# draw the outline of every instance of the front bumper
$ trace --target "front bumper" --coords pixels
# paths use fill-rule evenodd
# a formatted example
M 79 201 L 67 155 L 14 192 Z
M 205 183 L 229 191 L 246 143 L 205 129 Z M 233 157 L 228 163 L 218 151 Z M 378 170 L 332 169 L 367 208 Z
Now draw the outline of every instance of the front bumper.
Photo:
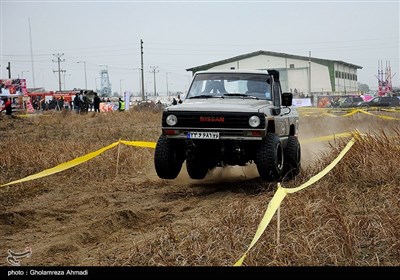
M 219 132 L 219 139 L 210 139 L 210 141 L 221 140 L 262 140 L 266 135 L 265 129 L 232 129 L 210 128 L 188 128 L 183 127 L 179 128 L 162 128 L 162 134 L 167 136 L 167 138 L 174 139 L 189 139 L 188 134 L 192 132 Z M 198 139 L 190 139 L 195 141 Z

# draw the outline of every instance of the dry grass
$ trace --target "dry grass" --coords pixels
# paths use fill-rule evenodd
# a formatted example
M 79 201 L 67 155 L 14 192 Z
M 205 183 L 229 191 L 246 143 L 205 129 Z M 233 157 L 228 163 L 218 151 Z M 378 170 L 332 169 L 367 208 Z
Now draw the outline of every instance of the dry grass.
M 145 179 L 147 173 L 152 167 L 153 150 L 121 146 L 119 168 L 119 177 L 115 178 L 116 148 L 84 164 L 56 175 L 6 188 L 0 190 L 0 213 L 17 211 L 12 208 L 30 197 L 58 193 L 60 200 L 66 188 L 80 195 L 79 186 L 86 186 L 92 193 L 94 184 L 100 196 L 97 212 L 107 208 L 109 219 L 119 214 L 112 227 L 122 234 L 105 231 L 110 237 L 104 240 L 93 232 L 89 234 L 99 242 L 86 247 L 80 243 L 73 248 L 82 246 L 95 252 L 91 257 L 94 265 L 119 266 L 123 265 L 146 266 L 231 266 L 247 249 L 268 204 L 273 195 L 274 186 L 255 179 L 241 182 L 218 182 L 208 185 L 193 182 L 181 183 L 156 179 Z M 344 119 L 302 117 L 300 125 L 302 138 L 323 135 L 359 129 L 368 134 L 357 142 L 343 159 L 326 177 L 307 189 L 287 196 L 281 206 L 281 218 L 280 245 L 276 239 L 276 215 L 261 238 L 245 260 L 245 265 L 254 266 L 379 266 L 400 266 L 400 173 L 399 169 L 400 147 L 400 133 L 398 121 L 388 121 L 368 116 L 358 116 Z M 41 117 L 1 121 L 0 145 L 5 152 L 0 159 L 0 181 L 5 183 L 43 170 L 106 146 L 120 139 L 131 140 L 156 141 L 159 135 L 161 114 L 156 112 L 132 110 L 128 112 L 78 116 L 74 114 L 53 114 Z M 294 181 L 284 183 L 285 187 L 295 187 L 306 181 L 329 164 L 346 145 L 346 140 L 334 141 L 322 151 L 315 151 L 315 157 Z M 68 254 L 57 259 L 57 264 L 88 265 L 81 258 L 73 259 Z M 158 196 L 157 203 L 147 203 L 138 213 L 127 209 Z M 64 202 L 69 206 L 83 207 L 76 198 L 74 202 Z M 89 232 L 87 228 L 81 228 L 74 236 Z M 140 201 L 128 200 L 135 195 L 140 196 Z M 112 202 L 120 208 L 111 209 Z M 69 217 L 73 221 L 75 216 L 72 212 Z M 97 219 L 87 212 L 87 217 Z M 144 179 L 135 182 L 131 178 Z

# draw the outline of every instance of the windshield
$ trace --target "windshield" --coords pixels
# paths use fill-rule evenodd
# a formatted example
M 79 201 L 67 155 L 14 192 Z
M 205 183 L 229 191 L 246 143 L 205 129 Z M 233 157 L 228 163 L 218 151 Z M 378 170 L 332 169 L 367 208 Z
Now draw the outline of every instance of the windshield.
M 187 96 L 188 99 L 193 98 L 211 98 L 215 97 L 222 98 L 249 98 L 267 100 L 271 100 L 271 86 L 269 82 L 269 76 L 261 74 L 230 73 L 205 73 L 203 74 L 197 74 L 194 79 Z

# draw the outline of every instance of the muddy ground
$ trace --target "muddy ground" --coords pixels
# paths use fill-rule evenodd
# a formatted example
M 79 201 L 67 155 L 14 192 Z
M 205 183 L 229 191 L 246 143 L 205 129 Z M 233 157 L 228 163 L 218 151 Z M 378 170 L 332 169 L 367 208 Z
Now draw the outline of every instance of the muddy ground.
M 1 201 L 0 212 L 1 240 L 0 265 L 9 265 L 6 259 L 8 249 L 21 253 L 29 246 L 32 251 L 31 257 L 20 260 L 23 265 L 65 266 L 142 265 L 150 266 L 165 265 L 232 265 L 240 256 L 248 244 L 256 228 L 249 228 L 246 237 L 241 240 L 241 247 L 231 251 L 231 255 L 226 255 L 225 259 L 204 257 L 181 262 L 178 255 L 174 262 L 167 256 L 168 250 L 161 248 L 164 237 L 173 238 L 174 234 L 180 238 L 185 235 L 190 239 L 195 227 L 209 227 L 212 219 L 217 226 L 219 219 L 228 219 L 223 210 L 235 207 L 250 207 L 255 201 L 266 206 L 257 210 L 261 216 L 274 193 L 275 184 L 269 184 L 260 180 L 255 166 L 218 168 L 210 172 L 205 179 L 200 181 L 190 179 L 184 167 L 176 180 L 163 180 L 158 178 L 153 167 L 153 149 L 141 148 L 143 153 L 134 172 L 129 172 L 129 166 L 122 164 L 116 176 L 115 162 L 110 162 L 106 174 L 102 168 L 97 176 L 96 164 L 104 160 L 101 155 L 90 163 L 90 170 L 83 165 L 63 173 L 53 175 L 27 183 L 18 184 L 0 188 Z M 344 123 L 330 117 L 329 122 L 319 123 L 317 118 L 303 118 L 300 123 L 299 141 L 310 138 L 351 131 L 354 127 L 346 127 Z M 314 142 L 302 145 L 302 162 L 303 170 L 312 170 L 312 166 L 322 150 L 326 149 L 330 143 L 326 142 Z M 34 123 L 35 129 L 27 129 L 33 126 L 26 120 L 3 120 L 2 122 L 14 122 L 14 130 L 26 131 L 25 138 L 29 137 L 29 131 L 41 130 L 40 124 Z M 158 132 L 152 132 L 152 136 L 139 139 L 123 139 L 132 140 L 155 141 Z M 199 246 L 199 242 L 192 244 L 187 240 L 187 250 L 198 250 L 190 246 Z M 366 124 L 358 129 L 370 130 L 379 128 Z M 138 152 L 138 148 L 123 146 L 120 149 L 126 152 L 131 149 Z M 87 151 L 95 151 L 100 145 L 86 148 Z M 3 175 L 2 184 L 11 181 Z M 302 182 L 298 181 L 290 183 L 295 186 Z M 32 173 L 21 171 L 21 176 Z M 212 248 L 212 244 L 203 244 L 208 248 Z M 21 169 L 30 164 L 21 164 Z M 208 242 L 219 242 L 210 238 Z M 85 172 L 77 172 L 86 168 Z M 74 173 L 80 173 L 76 178 Z M 58 159 L 57 163 L 64 162 Z

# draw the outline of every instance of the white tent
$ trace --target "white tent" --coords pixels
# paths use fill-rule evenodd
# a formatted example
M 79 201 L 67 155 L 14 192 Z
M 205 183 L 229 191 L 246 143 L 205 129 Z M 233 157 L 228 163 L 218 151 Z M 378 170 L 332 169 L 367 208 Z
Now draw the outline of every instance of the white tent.
M 0 97 L 6 97 L 11 98 L 22 97 L 23 95 L 24 94 L 20 93 L 11 94 L 8 92 L 5 93 L 1 92 L 0 95 Z

